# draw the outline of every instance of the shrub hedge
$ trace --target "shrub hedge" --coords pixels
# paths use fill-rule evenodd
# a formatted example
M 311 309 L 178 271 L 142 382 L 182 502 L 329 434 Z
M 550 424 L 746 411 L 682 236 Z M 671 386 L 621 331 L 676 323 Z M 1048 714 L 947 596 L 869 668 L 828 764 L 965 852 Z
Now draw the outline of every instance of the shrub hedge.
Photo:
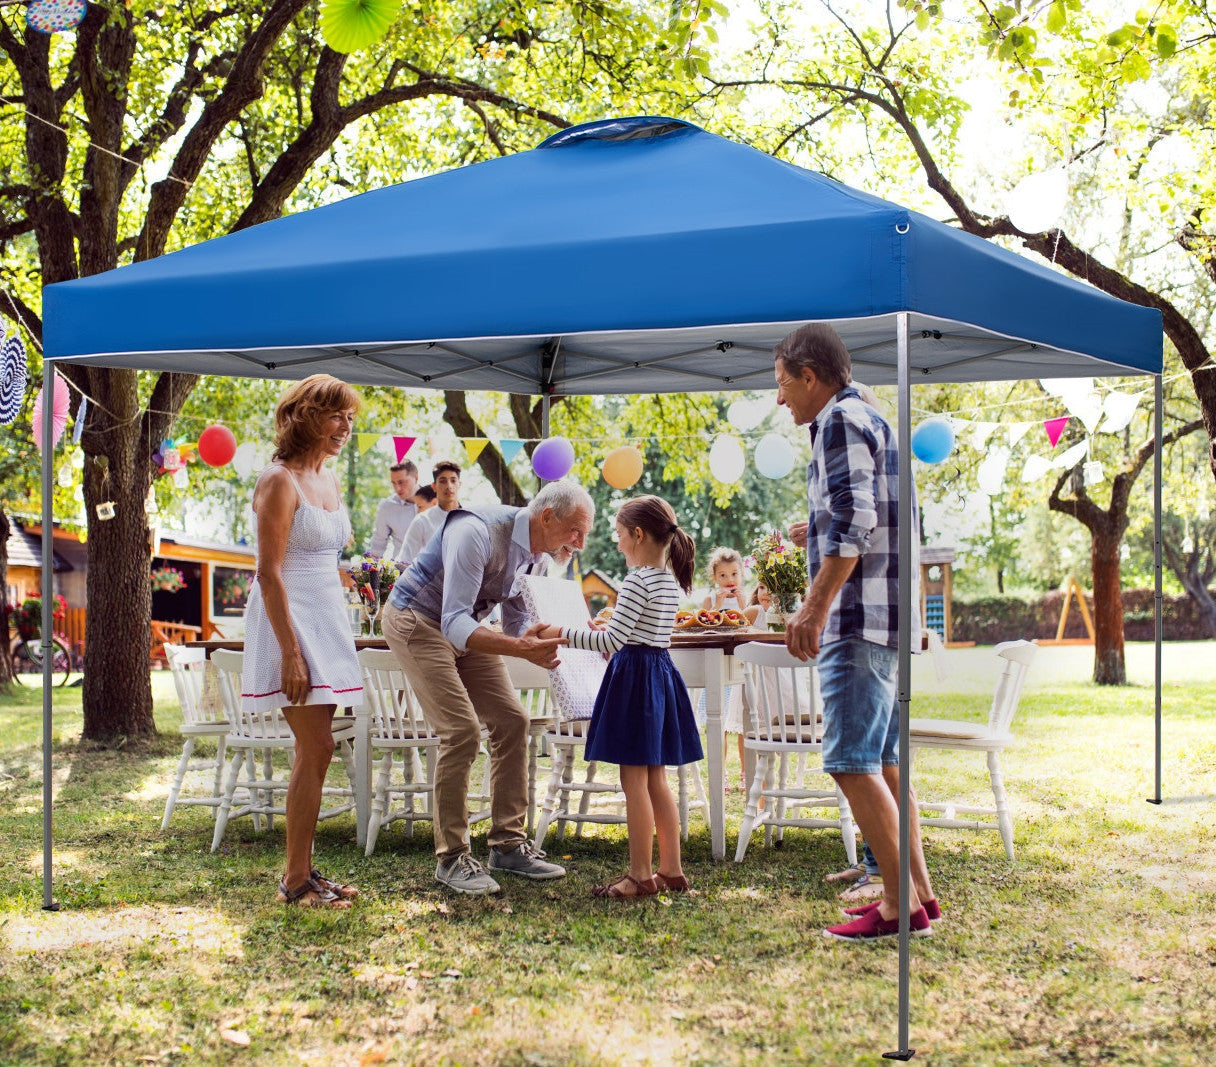
M 1016 639 L 1052 639 L 1056 636 L 1064 594 L 1057 590 L 1036 598 L 997 596 L 952 600 L 953 640 L 987 644 Z M 1198 615 L 1190 596 L 1167 596 L 1163 597 L 1163 635 L 1165 640 L 1201 640 L 1213 637 Z M 1153 589 L 1126 589 L 1122 592 L 1125 639 L 1131 641 L 1152 641 L 1154 636 Z M 1065 638 L 1083 638 L 1087 636 L 1084 624 L 1074 598 L 1070 606 L 1065 633 Z M 1092 597 L 1087 595 L 1086 600 L 1092 616 Z

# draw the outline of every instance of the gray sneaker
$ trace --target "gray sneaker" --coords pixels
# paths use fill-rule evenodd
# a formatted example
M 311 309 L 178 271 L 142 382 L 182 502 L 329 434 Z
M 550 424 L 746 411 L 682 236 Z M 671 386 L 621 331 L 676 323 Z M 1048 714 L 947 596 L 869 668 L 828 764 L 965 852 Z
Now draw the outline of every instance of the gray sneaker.
M 496 847 L 491 847 L 488 866 L 491 871 L 508 873 L 535 880 L 551 880 L 566 876 L 565 867 L 546 861 L 546 853 L 536 848 L 526 840 L 517 847 L 509 851 L 503 851 Z
M 468 853 L 462 853 L 449 862 L 440 861 L 436 870 L 436 880 L 457 892 L 472 895 L 498 894 L 502 888 L 486 871 L 482 864 Z

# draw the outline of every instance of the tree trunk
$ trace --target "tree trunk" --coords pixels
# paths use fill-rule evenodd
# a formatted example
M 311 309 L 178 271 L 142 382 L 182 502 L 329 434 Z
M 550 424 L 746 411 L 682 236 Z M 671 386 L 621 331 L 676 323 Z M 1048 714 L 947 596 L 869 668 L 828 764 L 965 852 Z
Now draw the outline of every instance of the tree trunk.
M 92 609 L 87 612 L 83 702 L 84 712 L 83 739 L 107 744 L 155 735 L 150 678 L 151 556 L 145 502 L 148 486 L 148 460 L 145 452 L 135 371 L 107 371 L 104 405 L 92 406 L 84 443 L 87 457 L 84 481 L 89 547 L 86 598 Z M 114 518 L 100 519 L 96 506 L 109 502 L 113 504 Z
M 1091 528 L 1093 538 L 1091 556 L 1093 587 L 1093 618 L 1095 633 L 1094 683 L 1102 685 L 1126 685 L 1123 613 L 1121 595 L 1120 552 L 1120 535 L 1102 527 Z
M 12 681 L 12 663 L 8 651 L 11 638 L 9 630 L 9 618 L 7 594 L 0 598 L 0 634 L 3 638 L 3 648 L 0 652 L 0 689 L 6 688 Z M 7 589 L 7 543 L 11 530 L 9 519 L 4 510 L 0 508 L 0 588 Z

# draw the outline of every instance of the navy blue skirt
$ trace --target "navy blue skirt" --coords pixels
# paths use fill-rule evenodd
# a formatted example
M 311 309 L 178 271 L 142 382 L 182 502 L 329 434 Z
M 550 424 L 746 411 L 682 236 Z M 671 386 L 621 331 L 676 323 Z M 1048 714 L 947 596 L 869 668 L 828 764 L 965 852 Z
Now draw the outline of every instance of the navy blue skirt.
M 630 766 L 676 766 L 701 760 L 703 752 L 686 685 L 671 659 L 667 649 L 638 645 L 626 645 L 612 656 L 596 699 L 588 730 L 585 756 L 586 760 Z

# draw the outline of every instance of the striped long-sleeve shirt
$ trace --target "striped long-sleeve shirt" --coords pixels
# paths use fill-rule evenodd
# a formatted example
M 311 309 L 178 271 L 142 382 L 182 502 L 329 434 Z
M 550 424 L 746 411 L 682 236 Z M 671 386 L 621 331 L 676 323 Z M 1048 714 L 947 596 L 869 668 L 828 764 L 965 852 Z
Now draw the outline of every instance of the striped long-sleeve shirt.
M 673 624 L 679 601 L 679 586 L 669 570 L 644 566 L 630 572 L 620 590 L 612 617 L 606 630 L 564 627 L 562 633 L 572 647 L 613 654 L 626 644 L 643 645 L 662 648 L 670 647 Z

